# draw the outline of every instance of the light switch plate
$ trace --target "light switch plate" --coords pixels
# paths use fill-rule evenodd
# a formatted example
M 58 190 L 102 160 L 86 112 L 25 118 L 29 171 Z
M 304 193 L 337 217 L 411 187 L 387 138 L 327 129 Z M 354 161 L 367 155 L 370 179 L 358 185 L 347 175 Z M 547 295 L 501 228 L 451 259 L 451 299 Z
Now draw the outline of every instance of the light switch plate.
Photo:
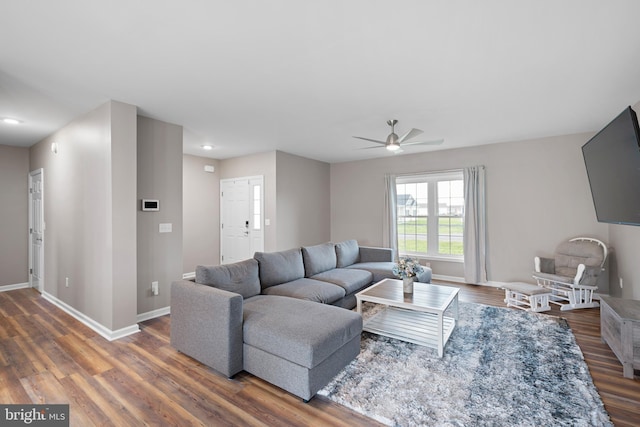
M 160 224 L 159 225 L 159 232 L 162 233 L 167 233 L 172 232 L 172 223 L 162 223 Z

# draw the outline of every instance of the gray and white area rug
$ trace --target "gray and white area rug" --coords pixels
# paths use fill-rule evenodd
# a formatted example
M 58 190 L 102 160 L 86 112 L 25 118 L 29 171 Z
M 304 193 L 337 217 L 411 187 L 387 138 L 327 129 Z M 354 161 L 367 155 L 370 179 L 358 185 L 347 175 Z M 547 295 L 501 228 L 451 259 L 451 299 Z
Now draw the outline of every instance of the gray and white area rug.
M 593 383 L 581 351 L 566 321 L 556 317 L 517 310 L 460 302 L 460 319 L 446 346 L 443 358 L 438 358 L 436 350 L 364 332 L 359 356 L 341 372 L 318 394 L 387 425 L 404 426 L 613 426 Z M 365 317 L 382 306 L 366 305 Z

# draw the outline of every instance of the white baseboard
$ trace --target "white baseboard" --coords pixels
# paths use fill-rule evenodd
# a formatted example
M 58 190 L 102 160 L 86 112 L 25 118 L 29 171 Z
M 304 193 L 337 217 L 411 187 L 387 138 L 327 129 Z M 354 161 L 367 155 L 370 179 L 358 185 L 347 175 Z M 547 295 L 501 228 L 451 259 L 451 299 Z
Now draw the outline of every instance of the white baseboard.
M 462 277 L 452 276 L 443 275 L 433 274 L 431 279 L 439 280 L 456 283 L 466 283 Z
M 20 289 L 29 288 L 29 284 L 30 283 L 27 282 L 23 283 L 7 285 L 4 285 L 0 286 L 0 292 L 4 292 L 14 290 Z
M 170 312 L 170 306 L 166 306 L 168 307 L 161 308 L 137 315 L 137 322 L 142 322 L 166 315 L 171 313 Z
M 190 279 L 195 278 L 196 273 L 194 272 L 190 272 L 188 273 L 184 273 L 182 277 L 184 279 Z
M 489 281 L 483 284 L 484 285 L 497 288 L 502 288 L 508 283 L 506 282 L 499 282 L 493 281 Z M 533 284 L 535 283 L 530 283 Z
M 140 331 L 138 324 L 131 325 L 114 331 L 106 327 L 52 295 L 46 292 L 42 292 L 42 295 L 45 299 L 90 328 L 107 340 L 112 341 L 136 333 Z
M 467 284 L 463 277 L 432 274 L 432 278 L 436 280 L 440 280 L 449 282 Z M 486 286 L 499 288 L 503 287 L 506 283 L 504 282 L 488 281 L 488 282 L 477 284 L 481 286 Z

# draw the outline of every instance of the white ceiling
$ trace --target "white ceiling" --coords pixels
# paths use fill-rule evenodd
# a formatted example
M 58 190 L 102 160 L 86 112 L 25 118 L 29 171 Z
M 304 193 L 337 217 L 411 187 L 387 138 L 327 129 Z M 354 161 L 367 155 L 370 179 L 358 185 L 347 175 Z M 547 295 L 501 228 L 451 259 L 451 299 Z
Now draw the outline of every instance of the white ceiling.
M 424 139 L 446 139 L 442 146 L 404 148 L 407 153 L 599 130 L 627 106 L 640 101 L 640 0 L 444 0 L 440 1 L 306 0 L 165 1 L 149 0 L 51 0 L 29 1 L 0 0 L 0 117 L 13 117 L 24 121 L 19 127 L 0 123 L 0 145 L 30 146 L 82 114 L 111 99 L 137 105 L 140 114 L 185 126 L 184 152 L 221 159 L 276 149 L 330 163 L 390 155 L 384 150 L 360 150 L 372 144 L 352 138 L 353 134 L 383 140 L 390 131 L 385 120 L 398 118 L 397 134 L 414 127 L 424 130 Z M 210 142 L 216 149 L 206 153 L 199 146 Z

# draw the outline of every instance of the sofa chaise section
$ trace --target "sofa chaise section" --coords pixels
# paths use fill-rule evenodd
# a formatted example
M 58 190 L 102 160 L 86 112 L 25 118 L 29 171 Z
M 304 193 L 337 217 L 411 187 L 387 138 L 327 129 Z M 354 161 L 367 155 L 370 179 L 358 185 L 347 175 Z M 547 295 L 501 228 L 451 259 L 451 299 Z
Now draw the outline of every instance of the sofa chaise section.
M 245 301 L 243 330 L 244 334 L 243 356 L 244 360 L 244 370 L 284 389 L 306 400 L 310 399 L 359 353 L 362 327 L 362 317 L 355 312 L 332 306 L 309 301 L 275 296 L 260 295 Z
M 202 284 L 186 280 L 177 281 L 172 283 L 171 343 L 176 349 L 229 377 L 243 370 L 251 373 L 302 398 L 308 400 L 359 353 L 362 318 L 355 312 L 328 305 L 294 298 L 260 294 L 258 279 L 258 262 L 252 259 L 233 264 L 210 267 L 197 266 L 196 279 L 206 282 Z

